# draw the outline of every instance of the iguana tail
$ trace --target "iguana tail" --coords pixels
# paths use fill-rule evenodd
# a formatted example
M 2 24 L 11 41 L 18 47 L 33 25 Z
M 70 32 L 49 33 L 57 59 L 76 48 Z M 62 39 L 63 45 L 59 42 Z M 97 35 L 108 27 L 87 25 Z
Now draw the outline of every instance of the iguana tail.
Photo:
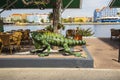
M 70 39 L 66 40 L 66 41 L 70 47 L 71 46 L 79 45 L 82 46 L 80 45 L 85 45 L 86 43 L 87 42 L 83 40 L 79 40 Z

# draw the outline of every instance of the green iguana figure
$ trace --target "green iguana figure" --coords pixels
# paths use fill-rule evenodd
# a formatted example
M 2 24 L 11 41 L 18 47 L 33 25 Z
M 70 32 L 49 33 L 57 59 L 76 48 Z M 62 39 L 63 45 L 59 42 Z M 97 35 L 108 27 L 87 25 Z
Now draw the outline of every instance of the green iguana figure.
M 62 35 L 57 33 L 50 32 L 44 31 L 40 31 L 42 32 L 34 32 L 30 35 L 32 35 L 33 42 L 35 46 L 36 50 L 31 50 L 32 53 L 36 53 L 34 52 L 40 53 L 37 55 L 42 56 L 48 56 L 50 53 L 51 46 L 54 46 L 63 47 L 63 49 L 58 51 L 63 51 L 67 54 L 65 55 L 74 55 L 79 57 L 80 56 L 81 56 L 80 52 L 79 54 L 77 53 L 76 55 L 76 53 L 71 51 L 70 48 L 71 47 L 78 45 L 81 45 L 79 46 L 84 45 L 87 43 L 85 41 L 81 40 L 77 40 L 66 38 Z M 42 52 L 45 51 L 47 48 L 47 53 Z M 41 50 L 39 49 L 43 48 L 43 50 Z

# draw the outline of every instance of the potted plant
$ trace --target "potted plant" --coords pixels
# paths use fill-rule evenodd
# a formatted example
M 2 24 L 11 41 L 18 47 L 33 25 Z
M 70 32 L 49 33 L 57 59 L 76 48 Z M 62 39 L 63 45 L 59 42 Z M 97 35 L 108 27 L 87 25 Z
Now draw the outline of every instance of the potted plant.
M 92 36 L 94 34 L 91 30 L 91 28 L 85 29 L 81 29 L 77 27 L 77 28 L 74 38 L 76 40 L 82 40 L 82 37 L 85 36 Z

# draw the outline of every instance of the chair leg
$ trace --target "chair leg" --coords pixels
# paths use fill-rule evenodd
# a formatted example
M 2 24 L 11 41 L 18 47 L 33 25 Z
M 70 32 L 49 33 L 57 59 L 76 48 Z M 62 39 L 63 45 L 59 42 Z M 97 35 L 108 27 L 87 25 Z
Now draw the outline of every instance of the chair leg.
M 21 46 L 19 45 L 17 45 L 17 51 L 19 52 L 21 48 Z
M 0 48 L 0 54 L 1 56 L 2 49 L 2 45 Z
M 0 56 L 1 54 L 1 49 L 0 51 Z
M 112 35 L 110 39 L 111 41 L 112 39 Z
M 12 48 L 10 46 L 10 53 L 12 56 Z

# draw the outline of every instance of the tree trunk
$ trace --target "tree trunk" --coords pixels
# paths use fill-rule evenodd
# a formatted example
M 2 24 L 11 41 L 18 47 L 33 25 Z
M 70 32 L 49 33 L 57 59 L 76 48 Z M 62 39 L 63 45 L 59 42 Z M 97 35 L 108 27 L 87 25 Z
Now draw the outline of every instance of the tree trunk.
M 4 32 L 3 23 L 3 21 L 0 16 L 0 32 Z
M 60 14 L 61 4 L 62 0 L 56 0 L 55 5 L 55 7 L 53 9 L 53 32 L 58 33 L 58 29 L 57 28 L 59 22 L 60 22 L 59 18 L 60 20 Z

